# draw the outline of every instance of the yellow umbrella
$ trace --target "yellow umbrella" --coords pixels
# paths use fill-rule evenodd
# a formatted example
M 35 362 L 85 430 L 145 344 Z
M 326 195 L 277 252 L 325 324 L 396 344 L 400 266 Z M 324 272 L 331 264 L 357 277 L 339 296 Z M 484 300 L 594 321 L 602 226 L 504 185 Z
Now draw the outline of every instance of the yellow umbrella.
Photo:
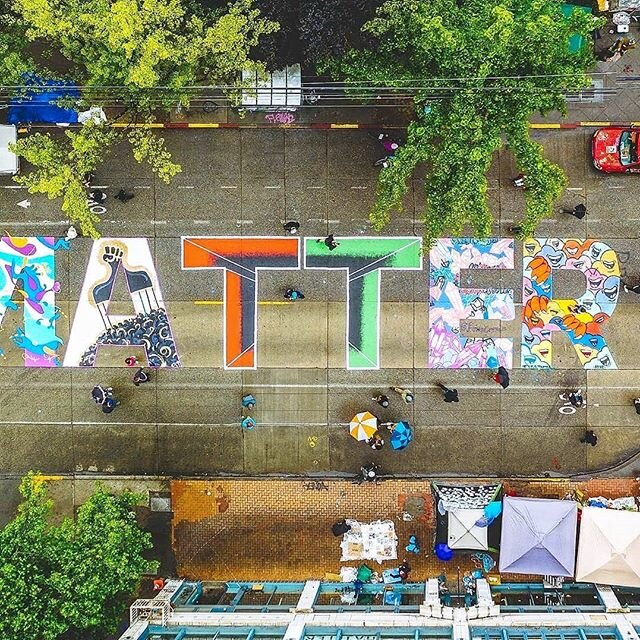
M 351 421 L 349 426 L 350 434 L 353 438 L 359 441 L 369 440 L 378 429 L 378 419 L 372 413 L 365 411 L 357 414 Z

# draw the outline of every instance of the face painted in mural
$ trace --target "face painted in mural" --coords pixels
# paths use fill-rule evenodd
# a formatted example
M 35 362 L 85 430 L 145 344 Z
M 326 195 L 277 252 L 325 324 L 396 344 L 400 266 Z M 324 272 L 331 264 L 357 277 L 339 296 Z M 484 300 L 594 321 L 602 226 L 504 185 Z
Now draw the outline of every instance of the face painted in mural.
M 13 331 L 10 344 L 23 351 L 25 366 L 95 366 L 102 345 L 144 348 L 149 367 L 180 367 L 181 363 L 147 239 L 141 238 L 106 238 L 94 241 L 67 346 L 56 333 L 56 322 L 61 313 L 54 300 L 61 287 L 55 279 L 55 251 L 69 249 L 68 241 L 48 237 L 20 238 L 5 237 L 0 240 L 0 327 L 8 312 L 22 311 L 23 324 Z M 339 245 L 331 251 L 320 238 L 242 237 L 182 237 L 182 269 L 221 269 L 224 273 L 224 368 L 250 369 L 257 368 L 258 282 L 260 270 L 336 270 L 344 271 L 347 281 L 345 353 L 347 369 L 379 369 L 380 361 L 381 278 L 384 270 L 422 270 L 421 240 L 414 237 L 379 237 L 337 238 Z M 570 339 L 584 368 L 613 368 L 617 367 L 602 332 L 616 305 L 620 284 L 620 269 L 615 251 L 605 243 L 595 240 L 528 238 L 523 245 L 523 317 L 521 347 L 522 367 L 552 368 L 552 331 L 561 331 Z M 463 321 L 511 320 L 515 317 L 513 289 L 461 288 L 462 269 L 514 269 L 514 239 L 479 239 L 457 238 L 439 240 L 430 252 L 429 293 L 429 366 L 440 368 L 479 368 L 512 367 L 513 340 L 501 337 L 462 336 Z M 561 269 L 579 271 L 585 276 L 585 291 L 578 299 L 553 299 L 553 271 Z M 118 278 L 126 284 L 135 314 L 117 316 L 109 312 Z
M 585 369 L 616 369 L 616 364 L 602 334 L 603 325 L 611 316 L 616 306 L 620 284 L 620 271 L 616 253 L 605 243 L 592 240 L 532 239 L 525 240 L 523 264 L 523 316 L 521 354 L 521 363 L 524 368 L 552 368 L 552 332 L 561 331 L 565 333 L 573 345 L 580 361 Z M 577 299 L 553 299 L 553 271 L 559 269 L 579 271 L 584 274 L 586 283 L 585 292 Z

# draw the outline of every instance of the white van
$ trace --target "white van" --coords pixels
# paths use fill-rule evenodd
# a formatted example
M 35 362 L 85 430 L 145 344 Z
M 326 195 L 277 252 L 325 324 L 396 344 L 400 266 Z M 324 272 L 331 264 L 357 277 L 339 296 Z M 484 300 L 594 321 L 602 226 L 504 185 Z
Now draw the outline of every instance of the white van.
M 13 175 L 19 172 L 19 159 L 17 155 L 9 149 L 9 143 L 17 143 L 17 128 L 13 125 L 0 125 L 0 175 Z

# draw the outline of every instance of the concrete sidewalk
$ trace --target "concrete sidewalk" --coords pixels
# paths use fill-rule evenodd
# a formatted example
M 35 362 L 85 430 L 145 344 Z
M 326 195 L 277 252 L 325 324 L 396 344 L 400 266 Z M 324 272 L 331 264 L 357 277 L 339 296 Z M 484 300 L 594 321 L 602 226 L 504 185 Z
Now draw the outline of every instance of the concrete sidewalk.
M 446 573 L 450 581 L 456 582 L 458 566 L 461 574 L 475 568 L 469 554 L 457 554 L 453 562 L 441 562 L 431 553 L 435 531 L 435 518 L 430 483 L 423 481 L 385 481 L 376 486 L 340 481 L 234 481 L 218 479 L 209 481 L 171 481 L 173 518 L 172 532 L 179 576 L 204 580 L 290 580 L 321 579 L 328 573 L 338 574 L 341 566 L 359 566 L 359 561 L 340 563 L 340 539 L 332 535 L 331 526 L 335 521 L 346 517 L 365 522 L 388 519 L 393 521 L 398 539 L 398 560 L 379 564 L 367 562 L 376 571 L 397 566 L 406 556 L 412 569 L 411 581 L 420 581 Z M 505 482 L 504 489 L 524 497 L 563 498 L 577 488 L 588 497 L 601 496 L 611 498 L 639 494 L 636 480 L 598 480 L 582 483 L 549 480 Z M 412 534 L 418 537 L 422 551 L 416 555 L 403 550 Z M 522 581 L 525 576 L 502 574 L 503 581 Z

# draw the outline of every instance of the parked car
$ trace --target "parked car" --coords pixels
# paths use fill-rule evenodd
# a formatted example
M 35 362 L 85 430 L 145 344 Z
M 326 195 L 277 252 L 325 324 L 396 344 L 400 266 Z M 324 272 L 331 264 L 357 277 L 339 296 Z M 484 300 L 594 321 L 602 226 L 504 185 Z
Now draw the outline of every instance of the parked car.
M 640 128 L 609 127 L 599 129 L 594 133 L 592 141 L 592 159 L 595 168 L 606 173 L 640 173 L 640 161 L 638 150 Z

